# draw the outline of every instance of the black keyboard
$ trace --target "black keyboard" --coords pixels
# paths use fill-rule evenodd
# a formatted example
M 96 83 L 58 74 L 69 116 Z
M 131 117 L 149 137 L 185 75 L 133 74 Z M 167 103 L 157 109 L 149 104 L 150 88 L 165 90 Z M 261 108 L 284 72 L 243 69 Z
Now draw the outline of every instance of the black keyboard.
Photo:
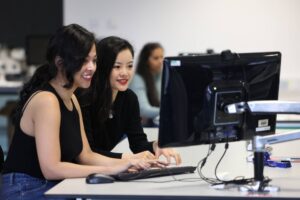
M 172 167 L 160 168 L 150 169 L 134 172 L 123 172 L 112 176 L 117 180 L 126 181 L 138 179 L 150 178 L 154 177 L 167 176 L 181 174 L 194 173 L 196 167 L 192 166 L 178 166 L 176 167 Z

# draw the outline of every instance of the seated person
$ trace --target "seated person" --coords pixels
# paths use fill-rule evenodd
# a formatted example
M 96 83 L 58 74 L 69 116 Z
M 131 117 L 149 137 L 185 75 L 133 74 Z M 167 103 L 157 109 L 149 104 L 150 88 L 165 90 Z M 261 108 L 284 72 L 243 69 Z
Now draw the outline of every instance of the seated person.
M 145 126 L 151 126 L 159 124 L 157 118 L 159 114 L 160 99 L 161 81 L 161 74 L 163 62 L 164 52 L 162 46 L 158 43 L 147 43 L 142 49 L 139 56 L 135 75 L 129 87 L 137 94 L 140 105 L 140 108 L 142 120 L 142 124 Z M 153 123 L 153 121 L 156 117 L 156 123 Z
M 83 90 L 76 92 L 81 106 L 88 139 L 91 146 L 92 150 L 101 154 L 117 158 L 157 158 L 161 155 L 166 156 L 168 163 L 173 157 L 178 165 L 181 161 L 180 155 L 175 150 L 168 148 L 163 149 L 158 147 L 157 140 L 149 143 L 141 125 L 139 106 L 138 100 L 136 95 L 132 90 L 128 89 L 128 85 L 133 75 L 133 58 L 134 54 L 132 45 L 126 40 L 114 36 L 105 38 L 97 43 L 97 69 L 92 81 L 91 86 L 88 90 Z M 134 154 L 128 153 L 116 153 L 110 152 L 125 136 L 128 137 L 130 148 Z
M 80 107 L 76 98 L 73 94 L 77 87 L 88 88 L 90 85 L 92 77 L 96 69 L 96 49 L 94 35 L 80 26 L 75 24 L 61 27 L 54 36 L 49 41 L 47 52 L 47 64 L 38 68 L 33 76 L 27 84 L 25 84 L 20 94 L 20 100 L 16 108 L 15 125 L 15 131 L 11 145 L 4 166 L 2 178 L 2 184 L 0 188 L 0 199 L 45 199 L 44 194 L 47 190 L 54 186 L 60 180 L 67 178 L 85 177 L 92 173 L 102 173 L 107 175 L 116 174 L 129 169 L 137 170 L 148 168 L 159 163 L 157 160 L 135 159 L 115 159 L 103 156 L 97 153 L 92 152 L 88 143 L 84 129 Z

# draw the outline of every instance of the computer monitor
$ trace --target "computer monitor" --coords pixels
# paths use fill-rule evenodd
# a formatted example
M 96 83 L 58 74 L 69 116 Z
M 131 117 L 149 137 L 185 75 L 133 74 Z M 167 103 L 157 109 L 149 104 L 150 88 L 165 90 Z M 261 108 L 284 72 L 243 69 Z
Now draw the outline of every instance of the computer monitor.
M 25 48 L 26 54 L 26 60 L 28 65 L 39 65 L 43 64 L 46 60 L 46 53 L 48 44 L 50 37 L 50 35 L 30 35 L 26 36 L 26 44 Z
M 191 56 L 166 57 L 164 61 L 161 95 L 160 122 L 159 123 L 159 146 L 163 147 L 178 146 L 183 146 L 231 141 L 236 141 L 250 139 L 255 135 L 266 135 L 275 133 L 276 119 L 276 114 L 255 114 L 251 113 L 239 114 L 229 114 L 224 111 L 226 105 L 243 101 L 266 100 L 277 100 L 279 88 L 281 56 L 281 52 L 239 53 L 232 53 L 229 51 L 225 51 L 220 54 Z

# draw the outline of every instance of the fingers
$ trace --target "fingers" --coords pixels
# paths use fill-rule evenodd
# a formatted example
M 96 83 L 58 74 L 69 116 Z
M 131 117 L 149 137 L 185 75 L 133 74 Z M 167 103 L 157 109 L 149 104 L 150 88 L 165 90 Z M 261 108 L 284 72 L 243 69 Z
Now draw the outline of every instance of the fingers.
M 156 167 L 163 168 L 167 166 L 168 164 L 167 162 L 158 160 L 159 159 L 133 159 L 132 161 L 131 159 L 132 166 L 127 170 L 131 169 L 129 170 L 140 170 L 147 169 L 151 167 Z
M 156 158 L 155 155 L 154 155 L 149 151 L 145 151 L 140 153 L 134 154 L 134 157 L 133 158 L 148 159 L 155 159 Z
M 163 148 L 165 149 L 158 149 L 160 150 L 156 152 L 156 157 L 160 157 L 158 156 L 163 155 L 166 159 L 169 164 L 170 164 L 172 159 L 174 159 L 177 166 L 178 165 L 182 163 L 180 154 L 176 151 L 172 149 L 168 148 Z
M 181 164 L 182 160 L 181 161 L 181 157 L 179 153 L 175 152 L 173 156 L 172 154 L 172 156 L 174 159 L 176 163 L 176 165 L 177 165 Z
M 154 163 L 153 167 L 156 167 L 163 168 L 169 165 L 170 164 L 164 161 L 158 160 L 156 160 L 158 161 Z
M 145 151 L 144 154 L 144 158 L 147 159 L 156 159 L 155 155 L 153 154 L 149 151 Z
M 164 155 L 167 160 L 167 163 L 170 164 L 171 162 L 171 156 L 168 154 L 166 154 Z
M 122 155 L 122 159 L 156 159 L 155 155 L 154 155 L 149 151 L 144 151 L 136 154 L 128 153 L 123 153 Z
M 131 163 L 132 167 L 131 168 L 139 170 L 143 169 L 147 169 L 151 167 L 153 161 L 152 160 L 144 159 L 131 159 Z

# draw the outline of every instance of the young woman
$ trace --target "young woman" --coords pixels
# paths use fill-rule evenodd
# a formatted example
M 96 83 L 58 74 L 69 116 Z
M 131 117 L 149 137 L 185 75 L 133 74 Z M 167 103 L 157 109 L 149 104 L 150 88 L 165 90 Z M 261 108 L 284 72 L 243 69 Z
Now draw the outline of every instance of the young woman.
M 96 69 L 96 51 L 94 35 L 75 23 L 63 27 L 50 39 L 47 52 L 47 63 L 39 68 L 28 83 L 24 85 L 20 95 L 20 100 L 16 112 L 16 128 L 11 146 L 4 166 L 0 199 L 43 199 L 43 193 L 59 181 L 66 178 L 85 177 L 92 173 L 115 174 L 133 167 L 134 169 L 147 168 L 152 164 L 157 164 L 155 160 L 130 159 L 124 160 L 109 158 L 92 152 L 88 143 L 84 129 L 80 107 L 76 98 L 73 93 L 77 87 L 88 88 L 90 85 L 92 77 Z
M 130 88 L 137 94 L 138 98 L 140 104 L 141 116 L 143 120 L 143 125 L 148 126 L 154 125 L 153 121 L 159 114 L 160 100 L 161 74 L 163 62 L 164 55 L 164 51 L 162 47 L 159 43 L 146 43 L 142 49 L 139 56 L 136 70 L 136 74 L 133 79 L 131 83 Z
M 156 141 L 152 142 L 148 142 L 145 134 L 142 128 L 140 118 L 139 104 L 136 94 L 127 87 L 132 78 L 133 74 L 133 60 L 134 52 L 131 44 L 127 41 L 118 37 L 111 36 L 104 39 L 97 43 L 97 53 L 98 57 L 97 62 L 98 67 L 93 78 L 91 87 L 87 90 L 78 95 L 83 114 L 88 139 L 92 149 L 96 152 L 112 157 L 119 158 L 139 158 L 143 157 L 152 158 L 158 157 L 163 154 L 169 162 L 173 157 L 178 165 L 181 161 L 180 156 L 174 149 L 163 149 L 159 148 Z M 131 150 L 135 154 L 127 153 L 115 153 L 109 152 L 124 138 L 125 134 L 128 138 Z

